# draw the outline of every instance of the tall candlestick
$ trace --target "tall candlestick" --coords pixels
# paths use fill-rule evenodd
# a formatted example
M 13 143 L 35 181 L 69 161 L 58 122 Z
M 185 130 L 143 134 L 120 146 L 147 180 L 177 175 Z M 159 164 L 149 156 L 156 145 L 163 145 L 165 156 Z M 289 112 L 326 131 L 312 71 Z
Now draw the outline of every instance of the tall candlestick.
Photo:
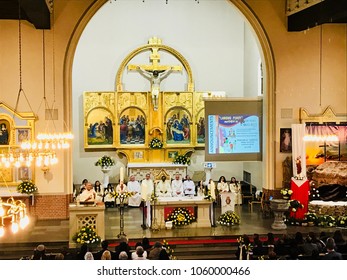
M 120 181 L 123 181 L 124 183 L 124 167 L 120 167 Z

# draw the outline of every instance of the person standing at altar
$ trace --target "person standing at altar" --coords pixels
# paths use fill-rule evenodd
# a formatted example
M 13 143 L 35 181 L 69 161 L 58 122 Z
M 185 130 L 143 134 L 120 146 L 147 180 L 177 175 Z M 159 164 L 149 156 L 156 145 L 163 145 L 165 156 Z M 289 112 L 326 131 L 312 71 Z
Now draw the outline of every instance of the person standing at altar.
M 195 185 L 193 181 L 191 179 L 189 175 L 186 175 L 186 179 L 183 183 L 183 187 L 184 195 L 187 196 L 194 196 L 195 194 Z
M 238 183 L 235 177 L 232 177 L 230 183 L 230 190 L 234 192 L 236 195 L 235 200 L 235 204 L 238 205 L 242 205 L 242 200 L 241 187 L 239 181 Z
M 161 181 L 158 182 L 156 188 L 156 195 L 159 197 L 170 197 L 172 196 L 172 192 L 170 182 L 169 180 L 166 180 L 166 176 L 164 174 L 161 178 Z
M 150 205 L 151 197 L 154 191 L 154 183 L 152 179 L 151 178 L 149 173 L 147 173 L 145 177 L 146 178 L 142 180 L 141 185 L 141 194 L 142 200 L 146 201 L 145 202 L 146 212 L 146 226 L 149 227 L 150 227 L 151 223 L 151 209 Z
M 85 188 L 81 194 L 79 198 L 81 202 L 94 202 L 96 199 L 96 194 L 95 190 L 94 190 L 91 182 L 87 182 L 85 186 Z
M 176 173 L 175 176 L 175 178 L 171 183 L 172 196 L 175 197 L 179 197 L 183 196 L 183 183 L 181 179 L 180 178 L 180 174 Z
M 140 183 L 136 180 L 134 175 L 130 175 L 130 180 L 127 185 L 128 189 L 128 191 L 133 193 L 133 194 L 128 200 L 128 205 L 132 207 L 139 207 L 141 203 L 142 198 L 141 197 L 141 187 Z
M 218 181 L 217 185 L 217 189 L 219 193 L 224 192 L 228 192 L 230 191 L 229 184 L 227 182 L 225 177 L 223 176 L 221 176 Z
M 124 193 L 127 193 L 128 191 L 127 186 L 122 179 L 119 183 L 116 187 L 116 192 L 119 196 L 120 195 Z M 120 199 L 118 198 L 116 198 L 116 205 L 119 205 L 120 203 Z M 128 198 L 125 198 L 124 200 L 124 204 L 127 205 L 128 203 Z

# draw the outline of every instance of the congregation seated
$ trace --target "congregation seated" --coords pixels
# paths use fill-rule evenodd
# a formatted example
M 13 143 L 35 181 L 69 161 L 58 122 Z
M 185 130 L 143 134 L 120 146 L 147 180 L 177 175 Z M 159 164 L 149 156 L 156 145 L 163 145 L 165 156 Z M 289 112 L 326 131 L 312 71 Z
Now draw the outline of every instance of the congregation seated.
M 34 260 L 48 260 L 49 258 L 46 254 L 46 249 L 44 245 L 43 244 L 39 244 L 41 245 L 38 245 L 34 251 L 33 255 L 31 259 Z

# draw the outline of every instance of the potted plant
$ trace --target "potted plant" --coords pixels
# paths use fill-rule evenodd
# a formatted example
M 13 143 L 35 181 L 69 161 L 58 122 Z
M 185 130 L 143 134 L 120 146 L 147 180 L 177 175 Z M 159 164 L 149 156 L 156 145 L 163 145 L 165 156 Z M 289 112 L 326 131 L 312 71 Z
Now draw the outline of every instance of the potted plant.
M 178 155 L 174 158 L 173 163 L 176 164 L 185 164 L 190 165 L 190 157 L 189 157 L 185 155 Z
M 104 155 L 95 162 L 95 166 L 101 166 L 101 168 L 108 168 L 115 165 L 115 162 L 111 157 Z
M 22 181 L 17 187 L 17 192 L 23 194 L 31 195 L 36 192 L 38 191 L 38 189 L 36 185 L 31 181 Z
M 73 235 L 72 239 L 75 243 L 80 244 L 87 244 L 91 246 L 97 246 L 100 244 L 101 240 L 100 236 L 98 236 L 95 230 L 92 226 L 84 226 L 77 232 Z
M 239 225 L 240 223 L 240 217 L 234 212 L 228 211 L 224 213 L 219 217 L 217 222 L 221 225 L 224 226 L 228 226 Z
M 313 226 L 317 224 L 318 218 L 317 214 L 312 212 L 308 212 L 305 214 L 305 218 L 309 226 Z

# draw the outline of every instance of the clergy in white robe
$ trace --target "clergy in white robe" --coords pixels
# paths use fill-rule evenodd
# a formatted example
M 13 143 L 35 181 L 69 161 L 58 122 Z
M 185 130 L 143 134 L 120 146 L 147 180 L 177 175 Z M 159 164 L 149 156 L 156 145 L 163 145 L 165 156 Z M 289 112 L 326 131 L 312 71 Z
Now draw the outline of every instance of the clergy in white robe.
M 195 194 L 195 185 L 193 181 L 191 180 L 189 174 L 188 176 L 187 174 L 186 179 L 183 183 L 183 188 L 185 196 L 194 196 Z
M 85 188 L 81 194 L 80 194 L 79 198 L 81 202 L 94 202 L 96 199 L 96 193 L 93 188 L 92 184 L 89 181 L 87 184 L 86 182 Z
M 154 188 L 154 183 L 152 179 L 151 180 L 150 175 L 151 174 L 147 173 L 145 179 L 142 180 L 141 185 L 141 196 L 144 201 L 145 201 L 146 211 L 146 223 L 149 228 L 151 225 L 151 206 L 150 208 L 151 195 L 153 194 Z
M 126 184 L 121 180 L 117 186 L 116 185 L 116 190 L 115 190 L 118 195 L 128 192 L 128 190 Z M 120 200 L 118 196 L 116 199 L 116 205 L 119 205 L 120 204 Z M 128 204 L 128 198 L 125 198 L 123 201 L 124 204 Z
M 134 207 L 139 207 L 141 203 L 142 200 L 141 195 L 141 187 L 140 183 L 136 180 L 134 175 L 132 175 L 131 177 L 130 175 L 130 180 L 127 185 L 128 191 L 132 193 L 132 197 L 131 195 L 128 200 L 128 205 Z
M 171 183 L 172 196 L 175 197 L 180 197 L 184 195 L 183 190 L 183 183 L 181 179 L 179 174 L 177 174 L 176 173 L 175 178 Z
M 166 176 L 162 176 L 161 180 L 157 183 L 156 188 L 156 195 L 159 197 L 170 197 L 172 196 L 171 185 L 169 180 L 166 180 Z

